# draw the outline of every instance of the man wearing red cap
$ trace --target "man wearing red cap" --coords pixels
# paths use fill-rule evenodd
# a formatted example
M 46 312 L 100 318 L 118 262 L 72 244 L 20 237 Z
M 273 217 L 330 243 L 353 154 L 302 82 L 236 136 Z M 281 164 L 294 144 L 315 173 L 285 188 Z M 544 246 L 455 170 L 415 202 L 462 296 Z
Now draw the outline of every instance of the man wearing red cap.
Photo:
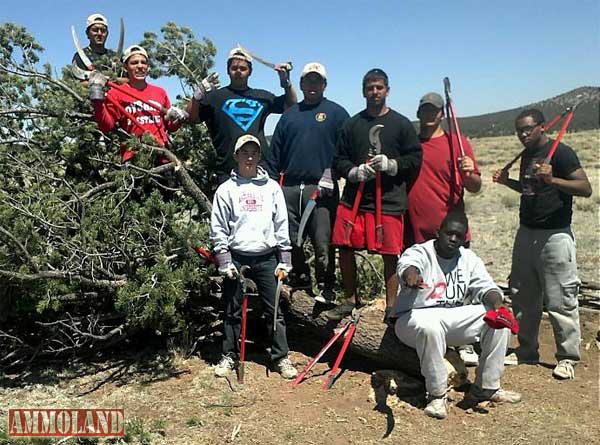
M 428 401 L 424 414 L 439 419 L 447 418 L 447 401 L 448 373 L 444 360 L 447 346 L 457 346 L 480 341 L 482 350 L 474 384 L 468 397 L 476 402 L 487 400 L 498 402 L 517 403 L 522 399 L 519 393 L 500 389 L 500 380 L 504 367 L 504 359 L 510 338 L 510 333 L 518 331 L 517 325 L 509 311 L 502 305 L 503 294 L 490 277 L 481 259 L 469 249 L 463 248 L 468 228 L 468 219 L 462 211 L 453 211 L 444 218 L 437 239 L 414 245 L 404 252 L 398 262 L 397 274 L 400 282 L 400 289 L 391 316 L 396 319 L 395 332 L 400 341 L 416 350 L 420 360 L 421 372 L 425 379 Z

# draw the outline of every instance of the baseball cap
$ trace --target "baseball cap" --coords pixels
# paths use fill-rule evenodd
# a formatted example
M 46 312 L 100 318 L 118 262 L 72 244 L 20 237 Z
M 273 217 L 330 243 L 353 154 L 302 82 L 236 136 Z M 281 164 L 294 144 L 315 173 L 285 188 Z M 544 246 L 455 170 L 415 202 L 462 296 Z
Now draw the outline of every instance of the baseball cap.
M 97 13 L 96 13 L 87 17 L 86 24 L 86 29 L 95 24 L 101 24 L 107 27 L 108 29 L 108 22 L 106 18 L 106 17 L 101 14 Z
M 250 134 L 246 134 L 241 136 L 237 139 L 234 149 L 234 154 L 242 147 L 246 144 L 249 143 L 255 143 L 260 148 L 261 144 L 257 137 L 254 136 Z
M 419 104 L 419 109 L 422 105 L 429 104 L 430 104 L 434 106 L 439 109 L 442 109 L 444 106 L 444 100 L 438 93 L 432 92 L 426 94 L 420 99 Z
M 312 63 L 307 63 L 303 68 L 302 72 L 301 73 L 301 78 L 302 78 L 308 74 L 313 72 L 319 74 L 325 81 L 326 79 L 326 72 L 325 67 L 321 64 L 317 62 L 310 62 Z
M 141 54 L 145 56 L 148 60 L 148 56 L 146 50 L 142 47 L 138 45 L 132 45 L 124 50 L 122 57 L 122 62 L 125 63 L 129 57 L 130 57 L 136 54 Z
M 252 58 L 245 50 L 238 46 L 234 48 L 229 52 L 228 60 L 235 59 L 245 60 L 246 61 L 250 63 L 252 62 Z

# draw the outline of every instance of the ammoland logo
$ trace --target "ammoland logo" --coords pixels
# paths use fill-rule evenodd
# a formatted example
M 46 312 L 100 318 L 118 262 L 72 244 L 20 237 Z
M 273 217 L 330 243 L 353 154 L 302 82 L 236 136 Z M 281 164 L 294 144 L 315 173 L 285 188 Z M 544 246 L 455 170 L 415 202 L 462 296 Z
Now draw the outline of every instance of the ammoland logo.
M 16 409 L 10 408 L 8 419 L 8 435 L 15 437 L 113 437 L 124 436 L 124 409 L 45 409 L 41 408 L 31 409 L 20 408 Z

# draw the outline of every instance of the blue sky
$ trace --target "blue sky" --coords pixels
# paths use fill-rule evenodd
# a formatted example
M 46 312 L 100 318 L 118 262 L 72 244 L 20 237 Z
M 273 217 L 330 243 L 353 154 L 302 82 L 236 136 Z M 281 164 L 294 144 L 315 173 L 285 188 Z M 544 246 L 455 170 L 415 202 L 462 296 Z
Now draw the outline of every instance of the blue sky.
M 556 0 L 508 1 L 360 1 L 214 1 L 210 2 L 174 0 L 115 1 L 95 2 L 59 0 L 45 2 L 24 0 L 16 1 L 1 0 L 0 18 L 26 27 L 46 49 L 42 59 L 57 67 L 69 63 L 74 51 L 70 34 L 70 25 L 75 24 L 84 42 L 85 17 L 98 11 L 107 16 L 111 27 L 108 46 L 116 47 L 118 36 L 118 19 L 123 16 L 126 26 L 126 44 L 139 43 L 144 31 L 158 31 L 168 20 L 191 27 L 197 38 L 209 37 L 219 49 L 214 64 L 223 82 L 227 81 L 225 65 L 228 51 L 238 42 L 265 58 L 274 61 L 293 60 L 295 68 L 291 76 L 296 86 L 302 66 L 309 61 L 319 61 L 326 66 L 328 73 L 327 97 L 341 104 L 353 115 L 364 107 L 360 85 L 363 74 L 372 67 L 380 67 L 389 74 L 391 89 L 389 105 L 414 120 L 419 97 L 429 91 L 443 92 L 442 78 L 449 75 L 458 116 L 467 116 L 507 109 L 551 97 L 579 86 L 599 84 L 600 62 L 600 0 L 560 1 Z M 276 74 L 264 66 L 256 65 L 250 85 L 280 93 Z M 156 83 L 166 88 L 173 98 L 180 91 L 179 83 L 172 79 L 158 79 Z M 277 119 L 269 118 L 267 133 L 271 133 Z

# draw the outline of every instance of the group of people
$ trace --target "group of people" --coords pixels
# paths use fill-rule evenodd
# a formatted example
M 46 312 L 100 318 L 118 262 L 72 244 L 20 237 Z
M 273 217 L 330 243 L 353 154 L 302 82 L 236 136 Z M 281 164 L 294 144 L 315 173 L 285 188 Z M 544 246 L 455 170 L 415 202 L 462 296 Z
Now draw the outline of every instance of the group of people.
M 232 48 L 226 64 L 230 83 L 221 89 L 214 73 L 200 82 L 185 111 L 171 106 L 164 90 L 146 82 L 149 61 L 146 51 L 136 44 L 125 51 L 122 60 L 128 79 L 123 91 L 106 88 L 106 76 L 92 75 L 88 84 L 97 122 L 104 132 L 118 126 L 136 136 L 148 131 L 161 147 L 168 144 L 166 133 L 185 123 L 205 122 L 217 155 L 216 174 L 219 184 L 214 196 L 211 229 L 213 250 L 224 278 L 225 305 L 223 353 L 214 373 L 222 377 L 235 368 L 238 360 L 242 293 L 240 267 L 249 266 L 248 276 L 256 282 L 270 332 L 274 332 L 270 353 L 275 368 L 286 379 L 298 375 L 288 356 L 285 320 L 275 301 L 277 280 L 290 274 L 291 287 L 312 288 L 311 276 L 300 240 L 304 229 L 313 243 L 315 258 L 316 300 L 329 320 L 341 320 L 362 303 L 357 292 L 356 251 L 364 250 L 382 255 L 386 295 L 385 321 L 393 326 L 398 339 L 417 350 L 428 394 L 426 414 L 438 418 L 447 417 L 447 373 L 443 359 L 447 347 L 481 343 L 478 371 L 469 395 L 477 401 L 518 402 L 521 395 L 499 387 L 511 331 L 487 321 L 489 313 L 503 309 L 503 294 L 488 274 L 482 260 L 468 248 L 471 237 L 463 201 L 464 190 L 477 193 L 482 187 L 481 174 L 468 139 L 444 130 L 444 100 L 438 93 L 426 93 L 418 103 L 419 134 L 408 119 L 386 105 L 390 89 L 389 76 L 379 68 L 369 70 L 361 80 L 365 109 L 352 117 L 339 105 L 323 96 L 328 82 L 326 68 L 316 61 L 305 65 L 299 78 L 303 99 L 298 103 L 287 63 L 275 66 L 283 92 L 280 96 L 248 86 L 254 59 L 241 47 Z M 555 334 L 558 363 L 553 373 L 556 378 L 572 379 L 579 356 L 578 284 L 574 237 L 571 230 L 572 196 L 591 196 L 591 186 L 572 148 L 560 143 L 552 159 L 546 159 L 553 141 L 545 134 L 545 118 L 539 110 L 523 111 L 515 120 L 517 135 L 524 147 L 518 179 L 510 179 L 507 170 L 497 170 L 492 180 L 521 193 L 520 225 L 515 242 L 510 283 L 514 313 L 520 327 L 516 352 L 519 363 L 535 364 L 539 361 L 538 331 L 543 307 L 547 308 Z M 88 36 L 107 35 L 108 22 L 97 13 L 88 20 Z M 335 306 L 335 253 L 337 248 L 345 301 Z M 270 113 L 282 114 L 269 147 L 264 134 L 264 122 Z M 136 155 L 123 146 L 122 161 L 130 161 Z M 106 33 L 95 34 L 90 27 L 106 26 Z

